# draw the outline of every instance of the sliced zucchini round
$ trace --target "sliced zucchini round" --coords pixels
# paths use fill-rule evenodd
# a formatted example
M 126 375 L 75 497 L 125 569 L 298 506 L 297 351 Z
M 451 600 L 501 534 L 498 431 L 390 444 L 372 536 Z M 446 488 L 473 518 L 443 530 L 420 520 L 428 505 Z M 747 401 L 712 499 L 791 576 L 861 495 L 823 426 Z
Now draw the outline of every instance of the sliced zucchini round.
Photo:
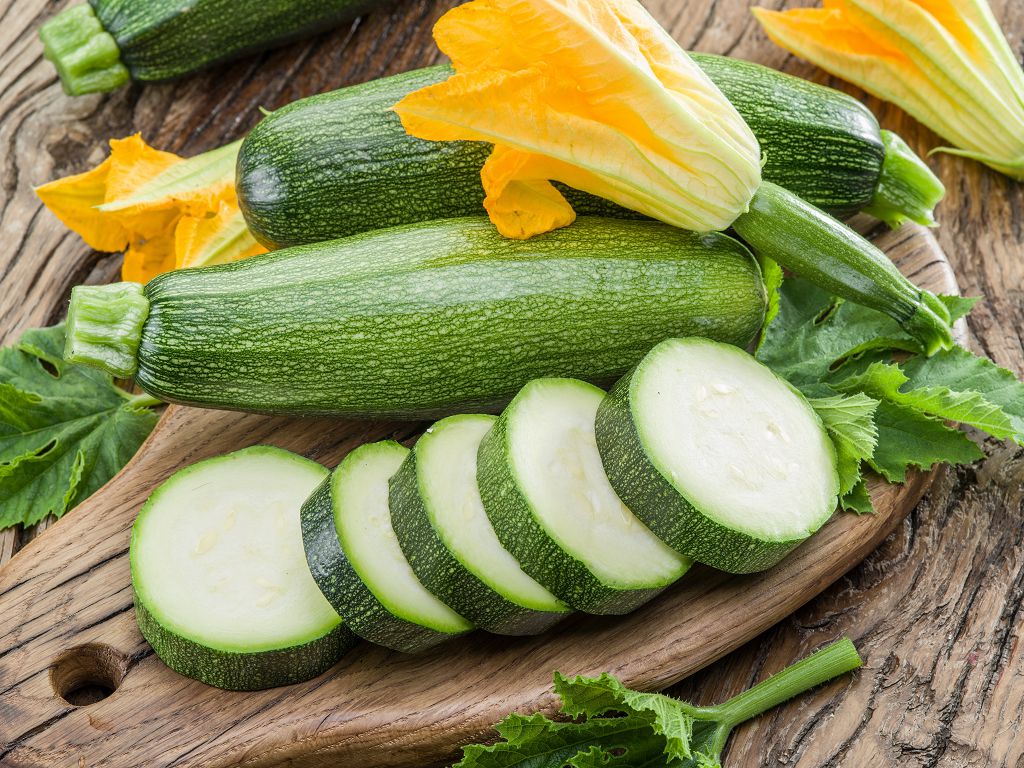
M 597 413 L 597 442 L 606 472 L 617 493 L 656 534 L 677 551 L 716 568 L 738 574 L 770 568 L 829 520 L 836 507 L 839 484 L 834 446 L 815 412 L 799 392 L 745 352 L 733 346 L 698 338 L 668 339 L 654 348 L 612 391 Z
M 298 682 L 316 676 L 334 664 L 357 640 L 316 587 L 305 565 L 298 511 L 309 494 L 329 473 L 319 464 L 278 448 L 258 446 L 199 462 L 174 474 L 154 491 L 140 512 L 131 532 L 130 560 L 137 619 L 142 634 L 166 664 L 179 673 L 217 687 L 235 690 L 253 690 Z
M 574 608 L 591 613 L 616 614 L 629 612 L 648 600 L 685 573 L 691 563 L 662 542 L 622 503 L 605 476 L 595 441 L 594 419 L 605 392 L 579 380 L 550 378 L 531 381 L 518 394 L 480 444 L 478 459 L 478 483 L 484 507 L 500 540 L 531 577 Z
M 389 482 L 409 453 L 409 449 L 391 440 L 360 446 L 347 455 L 329 479 L 324 481 L 301 508 L 302 530 L 308 566 L 317 585 L 351 630 L 362 638 L 391 649 L 406 652 L 420 651 L 473 628 L 472 624 L 435 597 L 419 582 L 395 537 L 389 509 Z
M 572 610 L 523 571 L 518 561 L 503 547 L 483 507 L 476 480 L 477 452 L 481 441 L 497 418 L 489 415 L 457 415 L 439 421 L 423 434 L 390 483 L 390 502 L 392 521 L 397 538 L 415 573 L 428 590 L 480 628 L 499 634 L 519 635 L 540 633 L 566 616 Z

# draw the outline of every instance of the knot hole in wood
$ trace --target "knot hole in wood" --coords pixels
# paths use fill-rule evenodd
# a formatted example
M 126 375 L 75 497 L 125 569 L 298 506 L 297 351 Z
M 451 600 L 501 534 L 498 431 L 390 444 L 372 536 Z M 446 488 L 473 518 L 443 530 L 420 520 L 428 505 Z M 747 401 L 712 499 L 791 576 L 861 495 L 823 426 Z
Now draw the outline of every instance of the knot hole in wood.
M 103 700 L 117 690 L 124 678 L 130 663 L 128 657 L 111 647 L 103 644 L 92 643 L 68 649 L 56 659 L 50 670 L 50 681 L 55 694 L 72 706 L 85 706 Z

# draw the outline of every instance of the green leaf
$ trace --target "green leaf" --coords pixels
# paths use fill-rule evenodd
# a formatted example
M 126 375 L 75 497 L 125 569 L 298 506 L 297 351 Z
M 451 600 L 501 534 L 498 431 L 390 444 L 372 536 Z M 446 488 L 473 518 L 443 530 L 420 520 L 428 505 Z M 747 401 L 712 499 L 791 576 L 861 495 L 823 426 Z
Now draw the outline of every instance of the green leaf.
M 871 467 L 890 482 L 905 482 L 907 467 L 929 469 L 937 463 L 964 464 L 972 462 L 983 457 L 983 453 L 963 432 L 945 426 L 942 421 L 905 406 L 883 400 L 876 411 L 875 418 L 879 433 L 879 441 L 873 457 L 868 462 Z
M 878 404 L 876 400 L 860 392 L 849 395 L 835 395 L 830 397 L 809 399 L 810 403 L 821 419 L 836 447 L 837 465 L 840 478 L 840 497 L 847 497 L 861 480 L 861 463 L 873 456 L 878 436 L 873 417 Z
M 796 278 L 785 281 L 780 291 L 780 308 L 775 320 L 767 330 L 755 357 L 802 390 L 805 385 L 825 382 L 842 366 L 872 353 L 896 350 L 920 352 L 920 345 L 900 328 L 896 322 L 876 311 L 834 298 L 804 280 Z
M 0 500 L 0 528 L 21 524 L 32 524 L 51 513 L 59 516 L 89 496 L 114 475 L 132 456 L 156 423 L 156 415 L 114 384 L 110 376 L 94 369 L 69 364 L 63 360 L 64 328 L 60 325 L 26 332 L 18 344 L 0 349 Z M 140 402 L 151 403 L 151 398 L 142 398 Z
M 868 491 L 865 480 L 862 475 L 855 486 L 845 495 L 840 498 L 840 507 L 845 511 L 852 512 L 858 514 L 873 514 L 875 510 Z
M 774 261 L 767 258 L 762 258 L 762 270 L 768 302 L 765 316 L 757 345 L 758 350 L 764 342 L 766 332 L 777 316 L 780 308 L 780 290 L 784 281 L 784 274 L 782 268 Z
M 982 297 L 967 297 L 944 295 L 939 295 L 937 298 L 945 305 L 951 316 L 951 322 L 954 322 L 970 314 L 976 304 L 981 301 Z
M 563 700 L 562 710 L 566 715 L 594 717 L 611 712 L 625 712 L 642 719 L 648 723 L 655 733 L 663 736 L 666 741 L 665 752 L 670 757 L 680 759 L 691 758 L 690 744 L 695 708 L 685 703 L 661 694 L 639 692 L 627 688 L 614 677 L 606 673 L 597 678 L 577 677 L 567 678 L 556 672 L 554 677 L 555 691 Z
M 1017 433 L 1012 420 L 1000 407 L 988 401 L 978 392 L 970 391 L 965 392 L 952 390 L 945 386 L 919 386 L 917 381 L 911 382 L 899 365 L 874 362 L 862 373 L 849 376 L 834 384 L 835 388 L 844 392 L 864 392 L 880 400 L 886 400 L 940 418 L 972 425 L 998 438 L 1012 437 Z M 911 389 L 904 388 L 909 382 Z
M 964 348 L 958 347 L 927 358 L 921 357 L 913 358 L 902 365 L 904 371 L 915 387 L 926 386 L 947 388 L 978 393 L 987 402 L 999 407 L 1010 420 L 1013 432 L 1012 439 L 1019 444 L 1024 444 L 1024 384 L 1011 372 L 998 366 L 989 359 L 975 355 Z M 965 418 L 955 417 L 960 421 L 985 430 L 981 425 Z
M 453 768 L 689 768 L 720 768 L 720 755 L 734 727 L 787 700 L 863 664 L 852 642 L 845 637 L 716 707 L 699 707 L 659 694 L 630 690 L 608 673 L 596 678 L 555 676 L 555 689 L 563 698 L 563 712 L 585 719 L 575 722 L 554 722 L 540 714 L 528 716 L 512 714 L 495 727 L 504 740 L 494 745 L 472 745 L 464 748 L 463 759 Z
M 665 740 L 653 732 L 646 720 L 635 717 L 595 718 L 581 723 L 554 723 L 538 713 L 529 717 L 511 715 L 498 726 L 499 733 L 506 738 L 510 733 L 516 738 L 491 745 L 473 745 L 465 747 L 462 760 L 453 768 L 547 768 L 570 765 L 580 768 L 603 765 L 612 768 L 651 768 L 669 765 L 664 752 Z

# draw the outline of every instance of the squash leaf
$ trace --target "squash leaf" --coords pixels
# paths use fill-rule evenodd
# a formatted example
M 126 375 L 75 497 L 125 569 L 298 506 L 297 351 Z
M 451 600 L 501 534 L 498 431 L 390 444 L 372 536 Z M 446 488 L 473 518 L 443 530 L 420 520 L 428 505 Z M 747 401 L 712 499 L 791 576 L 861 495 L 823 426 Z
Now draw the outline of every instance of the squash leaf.
M 88 497 L 114 475 L 131 458 L 156 423 L 157 415 L 149 408 L 158 402 L 146 395 L 137 397 L 115 386 L 110 376 L 95 369 L 71 364 L 63 361 L 64 327 L 60 325 L 26 332 L 18 344 L 0 349 L 0 529 L 19 524 L 31 525 L 49 514 L 61 515 Z
M 904 482 L 908 468 L 930 468 L 940 463 L 961 464 L 977 460 L 984 454 L 964 433 L 947 425 L 947 421 L 974 427 L 994 437 L 1024 444 L 1024 386 L 1013 373 L 960 347 L 926 357 L 918 344 L 891 319 L 876 311 L 834 298 L 801 278 L 791 278 L 781 284 L 777 312 L 764 330 L 756 355 L 805 394 L 820 415 L 836 446 L 844 509 L 862 513 L 872 510 L 862 475 L 865 464 L 891 482 Z M 940 297 L 956 320 L 968 313 L 978 300 L 958 297 Z

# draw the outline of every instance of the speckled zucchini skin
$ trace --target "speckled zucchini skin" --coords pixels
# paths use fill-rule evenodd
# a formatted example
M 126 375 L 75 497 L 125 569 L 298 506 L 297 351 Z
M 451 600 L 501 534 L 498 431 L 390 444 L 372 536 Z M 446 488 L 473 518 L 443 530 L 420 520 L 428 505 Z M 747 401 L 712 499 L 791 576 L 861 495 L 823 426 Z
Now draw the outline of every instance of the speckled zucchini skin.
M 304 546 L 311 574 L 323 594 L 343 619 L 345 625 L 360 637 L 390 649 L 407 653 L 421 651 L 457 636 L 417 624 L 392 614 L 378 599 L 362 580 L 347 557 L 339 541 L 334 519 L 331 478 L 327 478 L 301 507 L 301 522 Z
M 543 632 L 567 616 L 570 611 L 566 606 L 564 611 L 539 611 L 516 603 L 495 591 L 465 566 L 448 550 L 433 525 L 420 492 L 415 448 L 390 482 L 390 506 L 393 526 L 399 542 L 417 577 L 430 592 L 478 627 L 497 634 L 516 635 L 529 635 Z
M 150 307 L 139 344 L 136 383 L 162 400 L 206 407 L 309 416 L 422 418 L 499 409 L 531 378 L 555 375 L 609 383 L 634 365 L 652 346 L 668 336 L 699 335 L 744 347 L 758 331 L 764 315 L 767 297 L 759 268 L 744 246 L 721 234 L 698 236 L 656 222 L 582 218 L 573 226 L 526 241 L 506 240 L 483 217 L 423 223 L 275 252 L 233 264 L 164 273 L 144 287 Z
M 120 50 L 121 58 L 135 81 L 157 81 L 175 78 L 221 62 L 313 35 L 374 8 L 386 5 L 386 0 L 259 0 L 255 3 L 236 0 L 89 0 L 98 19 L 115 40 Z
M 430 142 L 408 136 L 391 107 L 407 93 L 444 80 L 452 73 L 446 65 L 413 71 L 306 98 L 275 111 L 254 127 L 240 149 L 236 181 L 240 206 L 255 237 L 268 246 L 281 247 L 333 239 L 362 231 L 424 220 L 481 214 L 484 196 L 479 174 L 491 145 L 471 142 Z M 758 136 L 765 159 L 764 178 L 784 187 L 816 206 L 838 212 L 857 211 L 870 203 L 880 179 L 885 151 L 878 123 L 868 109 L 848 95 L 756 64 L 707 54 L 691 55 L 726 95 Z M 578 214 L 637 218 L 637 214 L 563 185 L 562 190 Z
M 520 489 L 510 466 L 506 411 L 482 440 L 478 454 L 478 484 L 485 509 L 501 542 L 516 558 L 525 572 L 559 598 L 578 610 L 595 614 L 624 614 L 632 611 L 655 597 L 672 582 L 645 589 L 622 590 L 603 583 L 582 562 L 564 550 L 550 537 L 537 520 L 528 500 Z
M 297 683 L 310 679 L 326 671 L 357 643 L 358 639 L 342 622 L 327 635 L 296 647 L 249 653 L 230 652 L 201 645 L 172 631 L 158 622 L 148 610 L 141 599 L 134 600 L 137 623 L 143 636 L 153 648 L 157 655 L 168 667 L 185 676 L 222 689 L 242 691 L 258 690 Z

